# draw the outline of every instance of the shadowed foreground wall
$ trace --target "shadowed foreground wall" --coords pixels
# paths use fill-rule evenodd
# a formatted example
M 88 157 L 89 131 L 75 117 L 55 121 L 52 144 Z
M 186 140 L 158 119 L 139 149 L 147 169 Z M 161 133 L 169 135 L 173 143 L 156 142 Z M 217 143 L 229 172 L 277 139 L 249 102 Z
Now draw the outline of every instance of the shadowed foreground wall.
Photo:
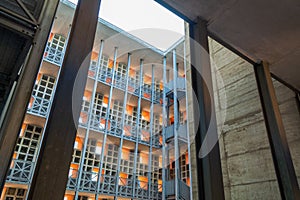
M 259 96 L 257 88 L 253 66 L 213 40 L 210 40 L 210 50 L 213 68 L 214 88 L 215 101 L 219 128 L 221 159 L 226 199 L 268 199 L 272 200 L 281 199 L 269 144 Z M 300 117 L 295 98 L 295 93 L 285 86 L 274 80 L 274 85 L 280 108 L 294 164 L 299 182 L 300 166 L 300 130 Z

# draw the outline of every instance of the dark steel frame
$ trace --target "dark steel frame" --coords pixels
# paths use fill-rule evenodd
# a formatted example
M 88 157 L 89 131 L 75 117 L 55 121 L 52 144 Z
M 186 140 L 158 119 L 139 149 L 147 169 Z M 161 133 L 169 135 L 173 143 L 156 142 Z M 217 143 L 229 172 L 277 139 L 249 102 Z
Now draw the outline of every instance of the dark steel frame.
M 300 193 L 294 166 L 291 157 L 282 120 L 279 108 L 277 101 L 274 87 L 269 69 L 269 65 L 265 62 L 261 62 L 261 63 L 254 65 L 254 69 L 259 93 L 267 130 L 270 145 L 277 178 L 282 199 L 287 200 L 295 200 L 300 199 Z
M 58 83 L 51 110 L 49 118 L 49 122 L 46 128 L 45 133 L 32 182 L 28 197 L 28 199 L 35 200 L 45 199 L 43 200 L 63 199 L 68 179 L 68 173 L 73 151 L 73 147 L 77 132 L 74 120 L 79 119 L 82 101 L 85 85 L 87 78 L 87 74 L 90 62 L 90 58 L 93 46 L 98 19 L 98 14 L 100 6 L 100 0 L 82 0 L 78 2 L 75 14 L 64 61 L 62 66 L 60 79 Z M 72 99 L 72 92 L 75 87 L 74 93 L 75 99 Z
M 198 104 L 200 111 L 200 127 L 195 127 L 196 133 L 195 143 L 196 147 L 196 156 L 200 151 L 200 149 L 206 135 L 210 123 L 213 123 L 213 127 L 217 128 L 214 105 L 214 100 L 210 96 L 209 90 L 212 91 L 212 80 L 210 66 L 207 27 L 206 22 L 198 18 L 196 24 L 190 24 L 190 37 L 200 44 L 203 48 L 199 51 L 207 51 L 205 52 L 195 52 L 196 48 L 194 43 L 190 41 L 191 51 L 191 60 L 192 86 L 197 98 L 193 100 L 194 105 Z M 198 190 L 198 199 L 216 199 L 220 200 L 225 199 L 222 173 L 220 152 L 218 142 L 216 144 L 207 156 L 203 158 L 197 158 Z M 218 132 L 216 128 L 215 133 L 213 137 L 217 137 Z M 205 76 L 207 81 L 205 83 L 202 76 Z M 196 112 L 193 116 L 197 116 Z
M 11 162 L 12 157 L 15 146 L 18 136 L 27 108 L 28 103 L 31 96 L 31 92 L 34 85 L 36 76 L 37 76 L 41 61 L 43 56 L 44 50 L 50 31 L 58 4 L 59 0 L 51 0 L 45 2 L 38 20 L 38 26 L 36 30 L 32 41 L 32 45 L 27 58 L 24 62 L 23 67 L 19 75 L 16 80 L 16 85 L 15 90 L 10 101 L 5 118 L 1 127 L 0 134 L 0 194 L 4 186 L 8 169 Z M 20 32 L 18 25 L 14 26 L 8 28 L 17 32 Z

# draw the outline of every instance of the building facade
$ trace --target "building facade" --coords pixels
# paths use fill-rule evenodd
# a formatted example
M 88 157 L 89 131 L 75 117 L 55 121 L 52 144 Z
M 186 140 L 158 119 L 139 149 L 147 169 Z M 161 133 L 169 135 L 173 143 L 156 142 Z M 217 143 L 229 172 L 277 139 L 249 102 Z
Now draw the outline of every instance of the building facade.
M 208 40 L 210 56 L 215 108 L 216 119 L 220 150 L 217 156 L 210 154 L 211 164 L 204 159 L 199 159 L 195 147 L 196 142 L 192 133 L 196 132 L 194 124 L 200 120 L 192 114 L 197 114 L 197 105 L 193 105 L 193 99 L 206 100 L 202 95 L 192 93 L 196 86 L 190 83 L 192 78 L 196 84 L 202 79 L 193 79 L 190 66 L 188 62 L 190 58 L 189 34 L 164 52 L 127 33 L 106 21 L 99 19 L 93 50 L 87 59 L 89 64 L 88 76 L 84 96 L 74 96 L 73 100 L 83 100 L 80 118 L 73 121 L 77 124 L 77 135 L 73 148 L 72 160 L 69 167 L 68 180 L 65 184 L 65 200 L 78 199 L 208 199 L 217 196 L 221 199 L 284 199 L 284 189 L 280 187 L 283 181 L 279 176 L 278 163 L 284 164 L 292 161 L 291 172 L 295 171 L 295 176 L 300 182 L 300 132 L 299 91 L 279 79 L 270 81 L 278 100 L 272 101 L 279 104 L 278 117 L 283 120 L 284 130 L 280 131 L 283 143 L 290 155 L 290 159 L 276 160 L 274 148 L 280 148 L 283 144 L 272 145 L 270 127 L 270 121 L 266 120 L 264 108 L 261 104 L 264 93 L 259 90 L 255 73 L 258 67 L 240 52 L 235 51 L 237 55 L 222 45 L 211 38 Z M 66 0 L 61 0 L 31 97 L 10 165 L 1 199 L 8 200 L 27 199 L 38 160 L 45 138 L 45 128 L 49 122 L 49 116 L 61 70 L 72 21 L 76 6 Z M 1 70 L 0 96 L 9 99 L 8 80 Z M 195 31 L 194 36 L 204 32 L 212 22 Z M 192 19 L 187 26 L 196 26 L 202 22 Z M 4 99 L 0 99 L 0 110 L 6 111 Z M 211 182 L 221 180 L 216 187 L 211 187 Z M 6 144 L 2 145 L 1 153 L 6 154 Z M 12 40 L 18 46 L 22 46 L 19 40 Z M 14 123 L 7 132 L 13 133 Z M 208 175 L 203 172 L 222 172 Z M 248 35 L 249 42 L 255 35 Z M 231 29 L 226 23 L 226 31 Z M 221 170 L 217 165 L 221 160 Z M 298 185 L 294 183 L 295 187 L 299 193 Z M 227 21 L 232 25 L 233 18 Z M 14 72 L 20 70 L 15 66 Z M 238 36 L 243 34 L 227 34 Z M 12 52 L 18 52 L 16 47 Z M 270 109 L 276 110 L 276 105 Z M 53 198 L 48 194 L 47 199 Z M 263 6 L 252 6 L 258 8 Z
M 184 42 L 183 38 L 169 50 L 164 52 L 127 33 L 104 20 L 99 19 L 93 52 L 90 55 L 90 64 L 84 97 L 75 97 L 83 100 L 80 118 L 74 120 L 78 127 L 76 140 L 74 144 L 73 154 L 66 186 L 65 200 L 78 199 L 162 199 L 191 199 L 191 193 L 190 152 L 189 145 L 186 85 L 184 54 Z M 38 156 L 44 137 L 44 130 L 47 125 L 49 115 L 65 53 L 73 16 L 76 6 L 67 1 L 61 1 L 56 16 L 36 81 L 19 136 L 1 199 L 6 200 L 12 199 L 17 200 L 26 199 L 27 192 L 30 187 Z

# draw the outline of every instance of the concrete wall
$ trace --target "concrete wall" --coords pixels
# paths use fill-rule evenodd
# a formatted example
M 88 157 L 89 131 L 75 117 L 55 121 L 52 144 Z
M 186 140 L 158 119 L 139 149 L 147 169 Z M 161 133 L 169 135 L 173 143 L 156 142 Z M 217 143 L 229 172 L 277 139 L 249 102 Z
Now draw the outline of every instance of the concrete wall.
M 216 109 L 219 127 L 220 140 L 220 149 L 223 175 L 226 199 L 281 199 L 270 149 L 257 87 L 254 72 L 252 65 L 243 60 L 230 51 L 214 41 L 210 39 L 210 52 L 213 66 L 212 70 L 214 78 L 214 92 Z M 295 98 L 295 93 L 283 85 L 274 80 L 274 84 L 283 119 L 292 156 L 299 181 L 300 169 L 300 117 Z

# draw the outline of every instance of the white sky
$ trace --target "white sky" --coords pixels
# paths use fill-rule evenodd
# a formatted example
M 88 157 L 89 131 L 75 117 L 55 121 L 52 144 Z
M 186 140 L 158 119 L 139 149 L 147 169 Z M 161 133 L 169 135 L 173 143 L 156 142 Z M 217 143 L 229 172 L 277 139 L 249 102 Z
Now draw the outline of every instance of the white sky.
M 153 0 L 102 0 L 100 10 L 100 17 L 107 21 L 124 30 L 136 36 L 154 46 L 160 49 L 165 50 L 181 38 L 184 34 L 184 21 L 157 3 Z M 78 1 L 76 0 L 69 0 L 75 3 Z

